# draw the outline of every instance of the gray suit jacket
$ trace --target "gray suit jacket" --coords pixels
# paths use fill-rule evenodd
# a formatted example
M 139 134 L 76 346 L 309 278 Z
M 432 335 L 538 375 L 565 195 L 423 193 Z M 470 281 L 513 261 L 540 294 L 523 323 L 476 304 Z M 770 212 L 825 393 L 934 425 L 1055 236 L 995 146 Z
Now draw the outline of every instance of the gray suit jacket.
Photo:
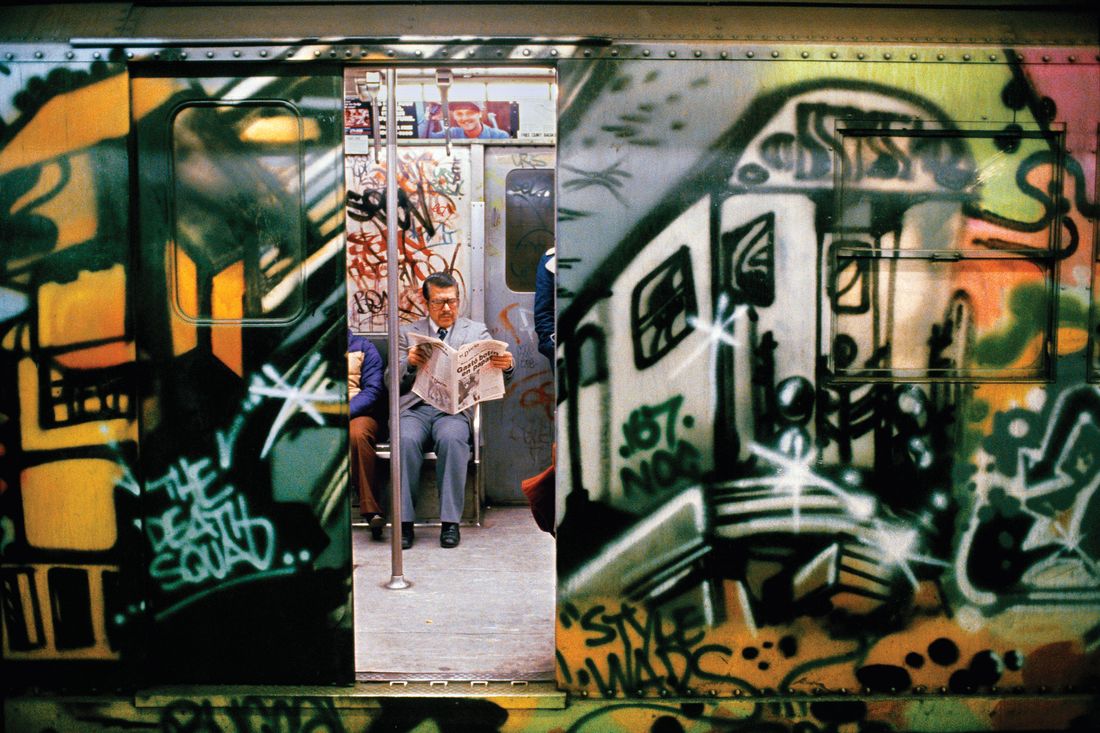
M 413 332 L 434 338 L 437 334 L 432 330 L 428 318 L 423 318 L 400 327 L 398 344 L 399 356 L 397 366 L 400 377 L 400 398 L 399 407 L 402 412 L 424 402 L 420 396 L 411 391 L 417 374 L 416 367 L 409 369 L 408 362 L 409 339 L 408 333 Z M 459 316 L 448 333 L 447 343 L 454 348 L 479 340 L 492 338 L 485 324 Z M 462 412 L 468 421 L 472 421 L 472 408 Z M 511 381 L 512 372 L 504 372 L 505 385 Z M 392 376 L 393 359 L 386 376 L 388 384 Z

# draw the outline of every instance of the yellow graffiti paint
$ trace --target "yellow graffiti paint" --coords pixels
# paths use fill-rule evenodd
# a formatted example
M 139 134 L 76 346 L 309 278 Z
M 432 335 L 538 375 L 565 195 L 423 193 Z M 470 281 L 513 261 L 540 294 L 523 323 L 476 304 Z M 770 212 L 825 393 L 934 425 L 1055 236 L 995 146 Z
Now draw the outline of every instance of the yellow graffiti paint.
M 191 318 L 196 317 L 198 312 L 197 269 L 194 263 L 184 250 L 169 245 L 166 254 L 166 261 L 174 263 L 174 270 L 168 273 L 169 280 L 169 291 L 174 294 L 174 308 L 170 321 L 174 355 L 181 355 L 197 347 L 197 333 L 194 325 L 180 317 L 181 315 Z
M 80 423 L 58 427 L 50 427 L 44 423 L 44 418 L 40 413 L 39 376 L 38 366 L 28 358 L 20 361 L 18 368 L 18 377 L 20 404 L 20 422 L 22 446 L 25 451 L 51 450 L 94 445 L 105 445 L 112 442 L 136 441 L 136 422 L 123 418 Z
M 129 87 L 127 74 L 122 73 L 104 80 L 56 97 L 46 103 L 0 152 L 0 175 L 15 169 L 41 163 L 77 151 L 85 149 L 105 140 L 125 137 L 129 131 Z M 65 123 L 79 120 L 78 125 Z
M 75 459 L 56 461 L 23 470 L 20 477 L 25 529 L 27 541 L 34 548 L 90 551 L 101 551 L 111 549 L 117 541 L 117 527 L 114 492 L 122 473 L 116 463 L 102 459 Z
M 243 299 L 245 290 L 244 271 L 244 262 L 238 262 L 223 270 L 213 279 L 212 308 L 212 316 L 217 321 L 229 321 L 238 320 L 243 317 Z M 212 350 L 217 357 L 238 375 L 243 375 L 242 333 L 239 326 L 227 323 L 213 325 L 211 329 L 211 338 Z
M 6 661 L 27 660 L 116 660 L 121 655 L 109 647 L 107 640 L 104 595 L 104 574 L 119 572 L 118 565 L 72 565 L 32 564 L 19 566 L 18 570 L 24 573 L 18 586 L 19 597 L 8 599 L 10 612 L 24 619 L 26 628 L 34 630 L 33 649 L 11 649 L 11 634 L 3 634 L 2 656 Z M 54 609 L 54 597 L 49 586 L 50 571 L 56 568 L 75 569 L 87 574 L 87 615 L 78 620 L 91 626 L 91 643 L 73 648 L 58 648 L 55 620 L 59 618 L 69 623 L 73 620 L 62 615 L 67 609 Z M 7 570 L 13 566 L 3 566 Z
M 320 129 L 316 119 L 304 119 L 299 126 L 299 118 L 290 116 L 275 116 L 256 119 L 250 122 L 240 134 L 241 142 L 265 144 L 294 144 L 300 140 L 316 140 L 320 138 Z
M 139 78 L 132 80 L 133 93 L 131 98 L 133 106 L 131 111 L 134 120 L 140 120 L 154 110 L 160 107 L 174 94 L 184 87 L 180 80 L 157 78 Z
M 54 251 L 87 241 L 96 234 L 98 223 L 96 195 L 89 155 L 75 155 L 68 159 L 68 179 L 60 190 L 55 190 L 62 182 L 63 170 L 60 164 L 44 165 L 38 183 L 11 205 L 10 214 L 27 213 L 20 211 L 34 201 L 44 197 L 44 201 L 33 209 L 33 213 L 50 219 L 57 226 L 57 238 Z
M 126 273 L 121 263 L 106 270 L 80 273 L 75 283 L 44 283 L 38 290 L 38 343 L 40 347 L 57 347 L 89 342 L 122 338 L 125 334 L 125 301 Z

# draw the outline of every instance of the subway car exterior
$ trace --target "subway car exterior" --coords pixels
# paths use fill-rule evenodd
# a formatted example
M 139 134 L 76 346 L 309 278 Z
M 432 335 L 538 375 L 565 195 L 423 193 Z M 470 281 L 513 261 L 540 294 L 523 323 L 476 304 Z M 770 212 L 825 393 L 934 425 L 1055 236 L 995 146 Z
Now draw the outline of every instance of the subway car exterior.
M 1100 127 L 1100 42 L 1096 10 L 1071 3 L 538 4 L 238 3 L 45 4 L 8 9 L 0 26 L 0 582 L 6 731 L 834 731 L 1097 730 L 1100 677 L 1100 265 L 1096 166 Z M 346 451 L 345 329 L 377 333 L 394 297 L 403 318 L 416 314 L 418 283 L 438 270 L 455 271 L 520 364 L 518 387 L 483 424 L 487 446 L 504 434 L 536 467 L 556 442 L 556 680 L 355 681 L 352 606 Z M 515 170 L 551 171 L 551 184 L 519 192 L 550 200 L 554 216 L 511 264 L 531 268 L 545 246 L 557 245 L 557 363 L 552 377 L 536 367 L 529 301 L 520 299 L 492 233 L 509 225 L 493 200 L 455 208 L 477 166 L 414 146 L 400 157 L 401 293 L 387 293 L 385 163 L 350 121 L 372 93 L 356 81 L 374 72 L 421 75 L 489 66 L 554 80 L 549 104 L 513 107 L 529 148 L 511 154 Z M 555 435 L 537 434 L 523 415 L 556 410 Z

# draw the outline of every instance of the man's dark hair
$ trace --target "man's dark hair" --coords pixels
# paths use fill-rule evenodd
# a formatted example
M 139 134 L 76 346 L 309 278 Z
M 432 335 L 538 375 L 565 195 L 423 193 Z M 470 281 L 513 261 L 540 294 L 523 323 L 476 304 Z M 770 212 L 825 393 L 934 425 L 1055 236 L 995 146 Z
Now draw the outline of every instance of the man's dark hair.
M 449 288 L 453 287 L 457 288 L 458 284 L 456 280 L 451 276 L 449 272 L 437 272 L 431 274 L 425 278 L 422 284 L 422 294 L 426 303 L 429 299 L 430 287 L 433 286 L 437 288 Z

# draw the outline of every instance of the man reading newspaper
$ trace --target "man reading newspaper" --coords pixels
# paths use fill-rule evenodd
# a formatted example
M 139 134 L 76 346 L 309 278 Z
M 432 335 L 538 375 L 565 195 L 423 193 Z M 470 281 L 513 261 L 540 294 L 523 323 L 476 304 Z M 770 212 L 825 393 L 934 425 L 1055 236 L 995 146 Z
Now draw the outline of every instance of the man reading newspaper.
M 463 512 L 466 477 L 471 448 L 471 409 L 477 401 L 502 397 L 514 369 L 513 358 L 504 342 L 492 340 L 485 324 L 458 316 L 460 302 L 457 282 L 447 273 L 434 273 L 423 282 L 423 295 L 428 307 L 428 317 L 402 326 L 399 338 L 399 359 L 396 372 L 400 381 L 400 439 L 402 522 L 402 547 L 407 549 L 413 545 L 414 501 L 419 492 L 419 481 L 424 452 L 434 449 L 437 455 L 437 483 L 440 493 L 441 547 L 454 548 L 460 543 L 459 522 Z

